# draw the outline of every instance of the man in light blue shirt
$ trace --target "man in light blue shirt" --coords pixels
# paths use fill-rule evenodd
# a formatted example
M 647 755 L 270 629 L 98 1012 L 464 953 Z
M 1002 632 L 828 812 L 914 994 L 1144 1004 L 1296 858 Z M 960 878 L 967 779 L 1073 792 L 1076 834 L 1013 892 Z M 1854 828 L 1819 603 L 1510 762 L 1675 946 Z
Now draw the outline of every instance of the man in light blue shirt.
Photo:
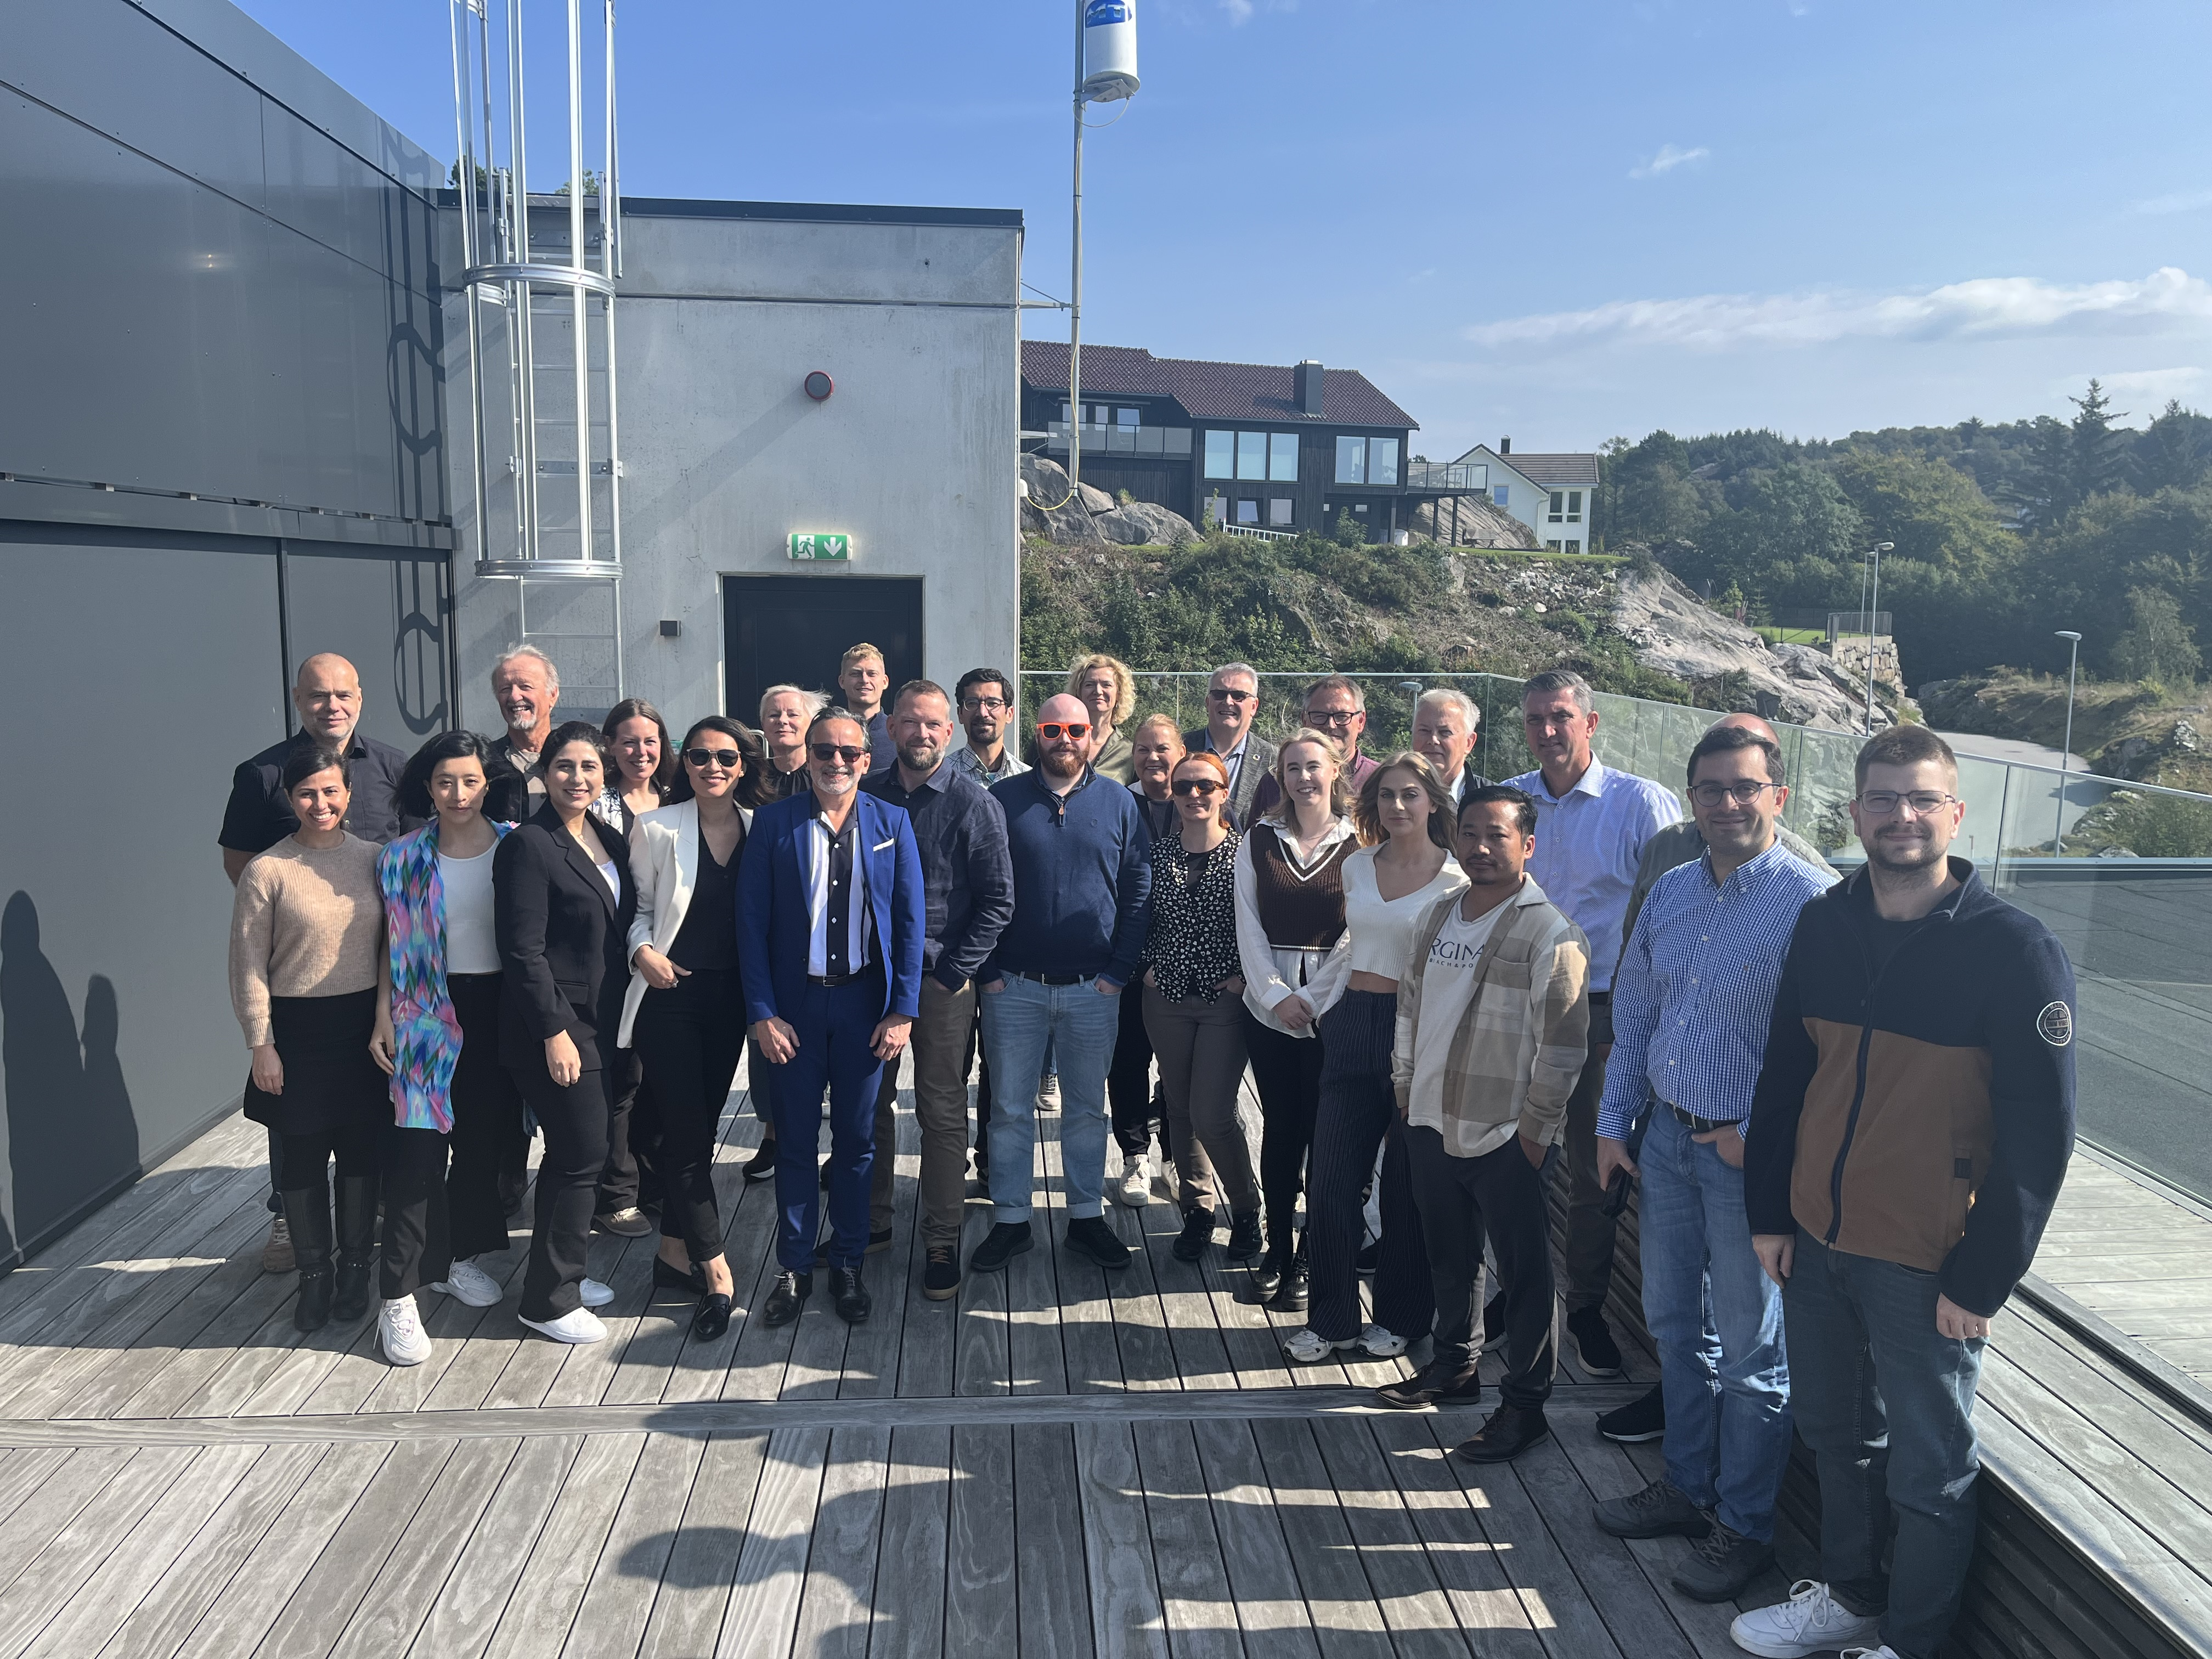
M 1788 796 L 1779 746 L 1759 732 L 1717 726 L 1701 738 L 1689 758 L 1690 800 L 1706 851 L 1654 883 L 1620 963 L 1612 1010 L 1615 1050 L 1598 1115 L 1599 1180 L 1637 1168 L 1626 1141 L 1648 1089 L 1656 1100 L 1641 1155 L 1640 1243 L 1645 1317 L 1659 1352 L 1666 1407 L 1665 1474 L 1640 1491 L 1598 1503 L 1597 1522 L 1619 1537 L 1687 1536 L 1698 1543 L 1673 1581 L 1684 1594 L 1705 1601 L 1730 1601 L 1771 1563 L 1775 1502 L 1788 1461 L 1791 1431 L 1780 1290 L 1765 1275 L 1751 1243 L 1743 1194 L 1744 1131 L 1767 1043 L 1775 991 L 1800 910 L 1828 884 L 1778 842 L 1776 823 Z
M 1644 847 L 1656 832 L 1681 819 L 1674 792 L 1650 780 L 1606 767 L 1595 759 L 1590 744 L 1599 721 L 1592 687 L 1577 673 L 1559 669 L 1534 676 L 1523 687 L 1524 732 L 1540 769 L 1506 781 L 1536 799 L 1539 821 L 1528 874 L 1589 939 L 1590 948 L 1589 1056 L 1568 1107 L 1564 1146 L 1571 1184 L 1565 1266 L 1567 1325 L 1585 1370 L 1599 1376 L 1619 1375 L 1623 1362 L 1601 1311 L 1612 1281 L 1616 1231 L 1597 1168 L 1596 1116 L 1613 1037 L 1610 1014 L 1613 973 L 1621 950 L 1621 924 Z

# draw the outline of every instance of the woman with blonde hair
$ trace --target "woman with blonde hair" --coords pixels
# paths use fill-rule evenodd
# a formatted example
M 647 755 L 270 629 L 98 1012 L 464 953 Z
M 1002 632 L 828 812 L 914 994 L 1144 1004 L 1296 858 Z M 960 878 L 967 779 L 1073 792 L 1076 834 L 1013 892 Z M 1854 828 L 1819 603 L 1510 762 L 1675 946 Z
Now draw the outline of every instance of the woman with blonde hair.
M 1093 716 L 1090 761 L 1095 771 L 1127 787 L 1135 784 L 1136 774 L 1131 740 L 1118 729 L 1135 711 L 1135 690 L 1133 670 L 1111 655 L 1096 653 L 1079 659 L 1070 669 L 1066 690 L 1083 702 Z
M 1264 1121 L 1261 1170 L 1267 1213 L 1267 1253 L 1254 1276 L 1253 1291 L 1279 1311 L 1303 1311 L 1307 1303 L 1304 1250 L 1294 1247 L 1294 1213 L 1306 1175 L 1325 1060 L 1317 1027 L 1320 1011 L 1309 988 L 1345 931 L 1343 865 L 1358 844 L 1348 808 L 1342 749 L 1322 731 L 1304 727 L 1281 744 L 1273 769 L 1280 800 L 1254 823 L 1238 849 L 1235 866 L 1235 930 L 1243 967 L 1245 1036 Z

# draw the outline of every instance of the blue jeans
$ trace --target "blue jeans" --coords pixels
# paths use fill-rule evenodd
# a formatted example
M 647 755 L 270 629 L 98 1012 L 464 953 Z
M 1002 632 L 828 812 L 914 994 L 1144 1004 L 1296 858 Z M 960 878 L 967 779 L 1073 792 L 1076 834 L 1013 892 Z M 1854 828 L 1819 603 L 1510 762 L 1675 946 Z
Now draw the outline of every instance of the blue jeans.
M 1730 1529 L 1760 1542 L 1772 1539 L 1775 1508 L 1791 1445 L 1790 1372 L 1784 1346 L 1782 1293 L 1763 1273 L 1752 1246 L 1743 1197 L 1743 1176 L 1662 1104 L 1654 1109 L 1641 1150 L 1640 1247 L 1644 1314 L 1660 1357 L 1666 1412 L 1664 1452 L 1667 1479 L 1700 1506 L 1713 1507 Z M 1719 1340 L 1716 1355 L 1707 1328 L 1708 1310 Z
M 805 986 L 799 1008 L 783 1014 L 798 1036 L 798 1052 L 775 1073 L 770 1097 L 781 1152 L 775 1170 L 780 1218 L 776 1250 L 781 1267 L 810 1273 L 814 1264 L 822 1200 L 816 1158 L 825 1090 L 832 1134 L 827 1205 L 832 1233 L 828 1255 L 832 1266 L 860 1267 L 867 1242 L 877 1097 L 883 1065 L 869 1046 L 884 1002 L 881 975 L 869 975 L 837 987 Z
M 1798 1431 L 1815 1456 L 1820 1480 L 1822 1574 L 1838 1599 L 1859 1613 L 1881 1612 L 1881 1639 L 1905 1659 L 1934 1659 L 1955 1620 L 1976 1536 L 1978 1449 L 1971 1417 L 1984 1343 L 1943 1337 L 1936 1328 L 1937 1274 L 1830 1249 L 1801 1229 L 1784 1302 L 1798 1372 L 1795 1406 Z M 1893 1569 L 1886 1583 L 1881 1568 L 1884 1544 L 1894 1524 Z
M 1061 1085 L 1060 1139 L 1063 1188 L 1070 1219 L 1102 1216 L 1108 1122 L 1104 1085 L 1119 1030 L 1120 998 L 1099 994 L 1092 981 L 1050 987 L 1008 973 L 1003 991 L 979 993 L 983 1039 L 991 1072 L 1000 1080 L 1038 1078 L 1048 1051 L 1054 1055 Z M 1035 1088 L 1018 1086 L 994 1091 L 989 1129 L 989 1189 L 998 1224 L 1024 1224 L 1031 1218 L 1036 1127 Z

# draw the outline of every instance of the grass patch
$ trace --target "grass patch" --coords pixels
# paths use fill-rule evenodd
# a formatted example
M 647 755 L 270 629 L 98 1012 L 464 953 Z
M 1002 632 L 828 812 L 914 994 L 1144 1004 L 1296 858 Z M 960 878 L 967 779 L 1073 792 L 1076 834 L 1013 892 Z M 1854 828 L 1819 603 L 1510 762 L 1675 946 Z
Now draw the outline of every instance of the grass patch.
M 1769 625 L 1754 625 L 1754 631 L 1770 644 L 1789 643 L 1812 646 L 1824 645 L 1827 641 L 1825 629 L 1785 628 Z

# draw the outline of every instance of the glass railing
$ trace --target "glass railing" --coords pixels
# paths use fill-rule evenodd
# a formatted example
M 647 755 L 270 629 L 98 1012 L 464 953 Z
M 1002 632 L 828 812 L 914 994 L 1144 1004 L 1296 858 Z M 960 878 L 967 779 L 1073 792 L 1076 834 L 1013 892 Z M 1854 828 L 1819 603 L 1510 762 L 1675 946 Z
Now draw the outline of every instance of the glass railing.
M 1435 463 L 1415 459 L 1407 464 L 1405 479 L 1408 487 L 1417 489 L 1458 490 L 1476 493 L 1485 492 L 1488 489 L 1487 464 L 1451 463 Z
M 1966 810 L 1954 850 L 1972 860 L 1992 889 L 2045 921 L 2067 949 L 2080 981 L 2077 1066 L 2081 1135 L 2179 1187 L 2212 1200 L 2212 797 L 1961 752 L 1959 793 Z M 1521 679 L 1490 674 L 1352 675 L 1367 696 L 1366 753 L 1382 756 L 1407 744 L 1413 703 L 1422 690 L 1446 685 L 1466 692 L 1482 710 L 1479 769 L 1498 780 L 1534 769 L 1520 721 Z M 1858 734 L 1777 723 L 1792 792 L 1783 820 L 1846 872 L 1863 861 L 1849 820 Z M 1716 712 L 1600 693 L 1594 750 L 1604 764 L 1658 781 L 1681 794 L 1686 757 Z M 1206 672 L 1139 673 L 1137 716 L 1165 712 L 1187 731 L 1205 722 Z M 1258 732 L 1273 738 L 1296 727 L 1310 673 L 1261 675 Z M 1065 674 L 1032 671 L 1022 676 L 1030 704 L 1065 687 Z
M 1130 426 L 1085 423 L 1080 427 L 1080 438 L 1085 453 L 1122 453 L 1187 458 L 1191 454 L 1191 428 L 1154 426 Z M 1069 424 L 1057 421 L 1048 423 L 1045 450 L 1066 452 L 1069 445 Z

